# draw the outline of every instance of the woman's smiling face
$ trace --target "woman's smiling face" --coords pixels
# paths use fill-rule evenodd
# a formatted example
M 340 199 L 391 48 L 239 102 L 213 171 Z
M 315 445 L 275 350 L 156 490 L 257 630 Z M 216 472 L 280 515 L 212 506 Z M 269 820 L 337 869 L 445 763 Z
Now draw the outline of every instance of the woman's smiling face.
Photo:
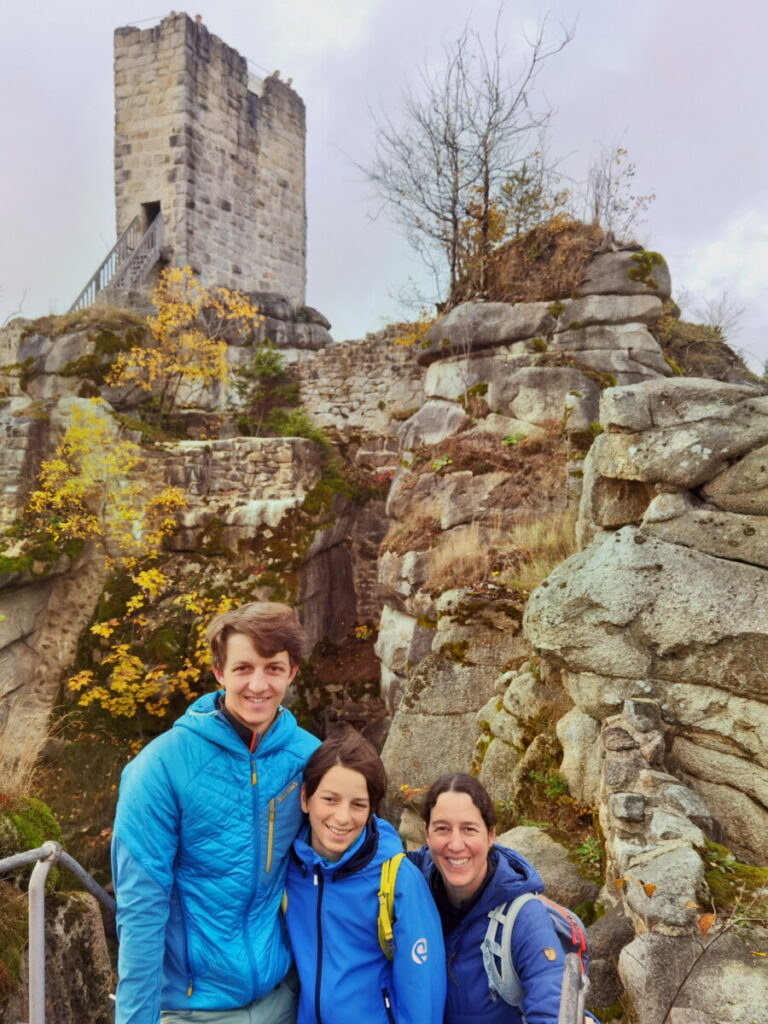
M 451 902 L 456 905 L 472 896 L 479 888 L 485 879 L 488 853 L 495 837 L 495 831 L 487 827 L 478 808 L 467 793 L 447 791 L 440 794 L 433 806 L 427 831 L 427 840 L 432 860 L 442 877 Z
M 362 773 L 337 764 L 332 766 L 323 776 L 315 792 L 307 798 L 303 786 L 301 793 L 301 808 L 309 816 L 312 849 L 331 862 L 337 861 L 362 832 L 370 815 L 370 803 L 366 779 Z

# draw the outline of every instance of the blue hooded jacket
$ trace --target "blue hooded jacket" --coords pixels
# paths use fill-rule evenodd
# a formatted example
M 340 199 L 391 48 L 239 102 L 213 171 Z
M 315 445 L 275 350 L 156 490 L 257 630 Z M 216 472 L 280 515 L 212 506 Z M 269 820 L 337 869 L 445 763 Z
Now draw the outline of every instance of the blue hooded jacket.
M 378 904 L 382 862 L 403 850 L 401 842 L 392 826 L 373 815 L 359 839 L 334 863 L 327 862 L 302 839 L 296 839 L 288 869 L 286 922 L 300 980 L 299 1024 L 442 1024 L 446 982 L 443 940 L 438 914 L 426 884 L 417 869 L 405 858 L 400 862 L 394 889 L 394 956 L 390 962 L 382 952 L 377 936 Z
M 490 910 L 527 892 L 541 892 L 544 884 L 535 869 L 521 855 L 495 843 L 488 854 L 496 869 L 466 914 L 457 923 L 443 915 L 448 977 L 445 1024 L 518 1024 L 524 1020 L 529 1024 L 557 1024 L 559 1011 L 564 954 L 546 910 L 537 900 L 530 900 L 521 908 L 511 935 L 511 957 L 523 987 L 523 1018 L 518 1009 L 508 1004 L 490 990 L 481 952 L 481 947 L 489 922 L 487 915 Z M 439 905 L 444 904 L 442 882 L 428 850 L 426 846 L 407 855 L 422 871 Z
M 116 897 L 119 946 L 116 1024 L 158 1024 L 161 1009 L 221 1009 L 241 1007 L 266 994 L 281 981 L 292 962 L 279 911 L 289 850 L 302 821 L 299 796 L 304 763 L 320 741 L 298 727 L 293 715 L 282 707 L 252 754 L 216 705 L 217 693 L 208 693 L 193 703 L 171 729 L 154 740 L 123 770 L 112 844 L 112 866 Z

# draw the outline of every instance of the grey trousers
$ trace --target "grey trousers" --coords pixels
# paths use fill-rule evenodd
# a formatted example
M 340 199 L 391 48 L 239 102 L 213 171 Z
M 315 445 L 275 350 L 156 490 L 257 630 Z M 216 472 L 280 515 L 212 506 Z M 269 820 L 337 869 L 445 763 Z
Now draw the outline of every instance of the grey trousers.
M 244 1007 L 225 1010 L 166 1010 L 161 1012 L 160 1024 L 295 1024 L 297 1015 L 298 980 L 294 969 L 292 968 L 280 984 L 265 996 Z

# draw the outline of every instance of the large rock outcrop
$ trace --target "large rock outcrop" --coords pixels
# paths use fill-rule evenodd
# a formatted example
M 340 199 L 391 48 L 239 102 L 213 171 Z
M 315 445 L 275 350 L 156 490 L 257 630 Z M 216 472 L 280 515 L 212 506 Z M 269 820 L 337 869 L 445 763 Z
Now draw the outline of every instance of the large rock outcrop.
M 485 665 L 473 664 L 475 638 L 485 636 L 485 625 L 463 612 L 468 625 L 466 663 L 440 656 L 445 615 L 443 589 L 463 586 L 465 606 L 494 602 L 493 585 L 474 594 L 465 581 L 485 571 L 490 581 L 513 546 L 512 529 L 527 516 L 536 520 L 561 510 L 579 494 L 583 455 L 598 417 L 601 391 L 611 384 L 663 379 L 673 374 L 649 328 L 656 320 L 669 293 L 668 271 L 662 261 L 653 279 L 638 281 L 627 273 L 638 265 L 627 252 L 602 254 L 589 268 L 575 299 L 567 296 L 551 302 L 463 302 L 433 324 L 416 354 L 426 368 L 423 405 L 400 428 L 401 459 L 387 501 L 387 513 L 392 522 L 379 559 L 379 577 L 385 602 L 377 647 L 382 663 L 382 688 L 394 719 L 383 757 L 393 780 L 420 784 L 441 766 L 468 768 L 473 755 L 472 720 L 483 734 L 474 757 L 482 778 L 498 799 L 511 797 L 513 771 L 536 733 L 535 721 L 554 694 L 525 670 L 527 650 L 519 641 Z M 520 612 L 522 604 L 497 585 L 496 601 Z M 424 622 L 437 623 L 437 634 L 430 640 Z M 511 618 L 506 627 L 516 637 L 517 621 Z M 441 758 L 423 755 L 423 750 L 443 752 Z M 435 707 L 433 692 L 440 692 L 440 708 Z M 454 701 L 459 676 L 461 701 Z
M 651 697 L 659 701 L 671 746 L 670 765 L 704 798 L 735 851 L 759 863 L 768 847 L 768 762 L 762 737 L 768 729 L 768 573 L 766 569 L 767 507 L 760 498 L 768 415 L 768 398 L 754 388 L 697 379 L 674 379 L 606 390 L 601 400 L 602 433 L 587 456 L 579 533 L 588 546 L 559 567 L 531 597 L 526 613 L 526 636 L 560 677 L 579 711 L 599 721 L 618 710 L 626 698 Z

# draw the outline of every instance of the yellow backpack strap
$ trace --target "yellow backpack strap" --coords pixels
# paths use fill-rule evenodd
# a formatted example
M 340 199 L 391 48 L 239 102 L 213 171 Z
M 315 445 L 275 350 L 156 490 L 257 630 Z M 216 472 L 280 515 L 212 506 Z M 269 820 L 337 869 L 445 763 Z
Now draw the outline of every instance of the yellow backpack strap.
M 388 959 L 392 960 L 394 948 L 393 935 L 394 911 L 394 894 L 397 872 L 401 861 L 406 854 L 400 852 L 382 863 L 378 899 L 379 903 L 378 920 L 378 940 L 383 953 Z

